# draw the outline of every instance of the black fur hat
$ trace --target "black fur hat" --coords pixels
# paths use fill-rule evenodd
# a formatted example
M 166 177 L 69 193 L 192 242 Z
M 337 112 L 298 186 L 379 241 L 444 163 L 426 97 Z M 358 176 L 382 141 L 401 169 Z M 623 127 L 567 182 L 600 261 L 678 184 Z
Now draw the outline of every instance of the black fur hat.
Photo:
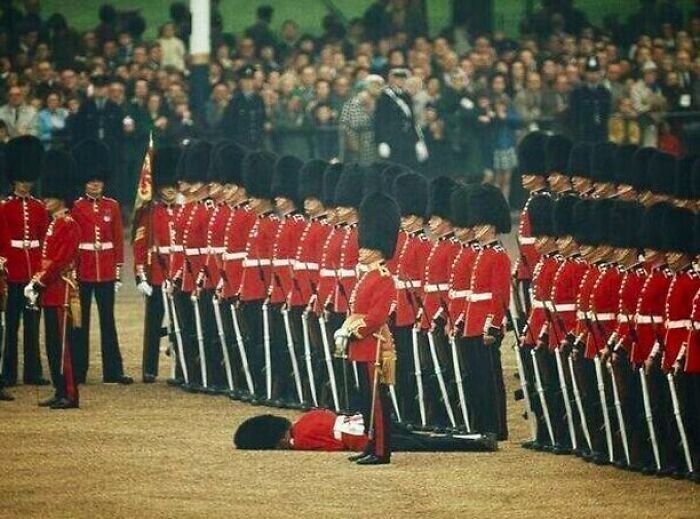
M 84 139 L 75 146 L 72 152 L 82 185 L 92 180 L 100 180 L 104 182 L 108 181 L 111 175 L 112 169 L 112 160 L 110 151 L 107 145 L 95 139 Z
M 594 145 L 592 154 L 591 167 L 592 177 L 595 182 L 600 183 L 609 183 L 614 182 L 614 170 L 616 161 L 617 149 L 617 145 L 611 142 L 602 142 Z
M 292 155 L 283 155 L 278 158 L 275 164 L 274 172 L 271 189 L 273 198 L 277 197 L 281 197 L 289 199 L 293 201 L 297 207 L 301 206 L 298 198 L 299 190 L 299 173 L 304 164 L 302 160 Z
M 547 174 L 558 173 L 566 174 L 568 162 L 573 143 L 570 139 L 562 135 L 552 135 L 547 139 L 545 148 L 546 166 L 546 170 Z
M 243 184 L 242 166 L 243 160 L 247 152 L 245 148 L 234 142 L 226 140 L 224 144 L 220 144 L 217 152 L 212 157 L 213 162 L 212 166 L 218 173 L 219 181 L 224 184 L 231 184 L 239 186 Z
M 528 214 L 530 222 L 532 235 L 536 237 L 542 237 L 547 236 L 551 237 L 555 236 L 553 215 L 554 201 L 552 197 L 548 195 L 538 195 L 532 197 L 528 205 Z
M 574 145 L 571 150 L 567 167 L 569 177 L 575 177 L 592 178 L 591 166 L 592 152 L 593 148 L 592 144 L 585 142 L 581 142 Z
M 343 170 L 343 164 L 339 162 L 335 162 L 328 165 L 324 172 L 323 181 L 323 191 L 322 202 L 325 207 L 335 207 L 335 193 L 338 182 Z
M 508 205 L 503 195 L 499 189 L 494 186 L 486 184 L 482 184 L 477 186 L 470 191 L 469 204 L 469 216 L 470 226 L 483 225 L 494 225 L 496 228 L 496 232 L 502 234 L 510 232 L 511 228 L 511 221 Z
M 209 142 L 202 140 L 195 140 L 190 143 L 184 156 L 185 162 L 184 180 L 189 183 L 208 182 L 209 163 L 211 156 L 212 146 Z
M 665 213 L 662 222 L 663 244 L 665 250 L 676 252 L 683 252 L 689 254 L 693 254 L 694 250 L 694 244 L 689 232 L 692 231 L 695 218 L 694 213 L 688 209 L 673 207 Z
M 400 208 L 401 216 L 407 216 L 414 215 L 422 217 L 425 215 L 428 201 L 428 184 L 427 180 L 423 175 L 413 172 L 407 172 L 400 175 L 394 179 L 392 191 L 397 202 Z
M 572 226 L 574 239 L 581 245 L 593 245 L 590 222 L 590 214 L 592 207 L 593 201 L 589 199 L 577 199 L 573 206 L 572 213 Z
M 397 178 L 411 171 L 404 166 L 397 164 L 391 164 L 382 170 L 380 176 L 381 180 L 380 181 L 382 192 L 390 196 L 395 196 L 394 187 L 395 189 Z
M 400 227 L 400 214 L 399 207 L 394 199 L 382 193 L 373 193 L 364 198 L 359 209 L 358 237 L 359 247 L 381 251 L 385 259 L 393 258 Z
M 573 210 L 574 206 L 579 199 L 575 196 L 571 195 L 565 195 L 555 201 L 553 213 L 554 235 L 559 236 L 573 236 L 575 233 Z
M 283 417 L 268 414 L 253 417 L 246 420 L 238 427 L 234 434 L 233 442 L 237 449 L 248 450 L 272 450 L 277 448 L 280 441 L 291 427 L 291 422 L 287 419 Z
M 428 217 L 435 216 L 448 220 L 451 218 L 450 198 L 457 185 L 453 178 L 446 176 L 438 176 L 431 180 L 429 186 L 428 207 L 426 212 Z
M 610 245 L 610 240 L 611 229 L 610 222 L 610 216 L 613 203 L 612 199 L 601 199 L 593 201 L 589 214 L 590 236 L 591 242 L 596 245 Z
M 324 173 L 328 167 L 328 162 L 321 159 L 311 159 L 305 163 L 299 172 L 299 181 L 298 198 L 302 203 L 308 198 L 314 198 L 320 201 L 323 199 L 323 189 Z
M 676 159 L 676 168 L 674 181 L 674 198 L 682 200 L 685 199 L 693 199 L 694 197 L 692 186 L 692 167 L 699 156 L 692 154 L 694 155 L 685 155 Z
M 693 225 L 693 240 L 694 254 L 700 254 L 700 214 L 696 214 Z
M 222 176 L 219 166 L 218 156 L 222 148 L 232 141 L 225 139 L 219 139 L 211 144 L 210 152 L 209 167 L 207 173 L 207 182 L 212 183 L 222 183 L 221 176 Z
M 41 193 L 43 198 L 54 198 L 64 200 L 67 204 L 77 191 L 76 180 L 76 168 L 74 159 L 68 152 L 56 149 L 47 151 L 41 172 Z
M 160 148 L 155 150 L 152 165 L 152 172 L 153 184 L 156 189 L 168 186 L 175 186 L 177 183 L 176 173 L 177 165 L 180 159 L 181 152 L 179 148 L 171 146 Z
M 344 165 L 343 170 L 336 186 L 335 197 L 335 207 L 349 207 L 358 209 L 362 201 L 365 172 L 363 167 L 356 163 Z
M 545 149 L 547 141 L 547 137 L 543 132 L 536 131 L 528 134 L 523 138 L 518 146 L 517 155 L 518 153 L 518 167 L 521 175 L 529 175 L 546 176 L 546 172 Z
M 610 214 L 610 244 L 616 247 L 623 248 L 638 248 L 638 231 L 640 223 L 641 210 L 641 206 L 634 202 L 615 200 L 613 202 Z
M 652 250 L 665 251 L 664 228 L 662 224 L 664 222 L 666 213 L 674 208 L 668 203 L 657 203 L 645 209 L 642 219 L 642 223 L 640 229 L 640 242 L 641 248 L 652 249 Z
M 656 152 L 655 148 L 647 147 L 642 147 L 637 150 L 633 156 L 634 170 L 634 175 L 637 180 L 635 184 L 638 191 L 646 191 L 650 189 L 650 176 L 649 167 L 651 159 Z
M 652 157 L 649 163 L 648 172 L 648 177 L 650 190 L 656 194 L 662 194 L 673 195 L 675 180 L 675 170 L 676 164 L 675 157 L 669 153 L 657 151 Z
M 248 196 L 252 198 L 267 199 L 272 199 L 271 187 L 276 159 L 276 155 L 268 151 L 249 151 L 243 159 L 242 166 L 243 180 Z
M 692 165 L 691 170 L 691 187 L 692 199 L 700 200 L 700 158 L 697 158 Z
M 34 136 L 24 135 L 9 140 L 5 149 L 5 165 L 7 172 L 7 181 L 12 182 L 17 181 L 34 182 L 38 179 L 42 172 L 42 168 L 44 155 L 44 149 L 40 140 Z
M 614 180 L 616 184 L 631 186 L 636 188 L 639 180 L 635 166 L 634 156 L 639 147 L 632 144 L 618 146 L 615 158 L 615 165 L 613 171 Z
M 474 184 L 466 184 L 468 185 L 458 187 L 454 190 L 450 199 L 451 215 L 451 221 L 456 227 L 467 228 L 472 226 L 470 206 L 470 201 L 471 191 L 478 185 Z

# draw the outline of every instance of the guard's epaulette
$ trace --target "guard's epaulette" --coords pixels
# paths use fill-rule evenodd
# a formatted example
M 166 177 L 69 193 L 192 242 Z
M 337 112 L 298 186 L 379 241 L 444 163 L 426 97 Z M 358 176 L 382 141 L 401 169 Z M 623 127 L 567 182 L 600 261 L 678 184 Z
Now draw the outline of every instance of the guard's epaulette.
M 304 215 L 300 213 L 297 213 L 292 216 L 292 218 L 296 221 L 305 221 Z
M 391 272 L 390 271 L 386 265 L 382 265 L 377 269 L 381 277 L 384 277 L 391 276 Z
M 491 248 L 496 251 L 501 252 L 505 252 L 505 248 L 503 246 L 500 242 L 492 242 L 494 243 L 487 245 Z
M 105 196 L 101 196 L 102 200 L 115 203 L 116 204 L 118 204 L 117 200 L 113 198 Z
M 417 238 L 421 241 L 429 241 L 429 237 L 426 233 L 421 230 L 419 235 L 417 235 Z

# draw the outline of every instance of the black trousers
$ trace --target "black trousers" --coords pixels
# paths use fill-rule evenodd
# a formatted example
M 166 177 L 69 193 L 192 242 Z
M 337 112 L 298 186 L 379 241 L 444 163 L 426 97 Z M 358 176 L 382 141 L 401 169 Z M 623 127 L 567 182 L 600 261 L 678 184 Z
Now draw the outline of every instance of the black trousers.
M 472 381 L 469 388 L 470 398 L 474 403 L 474 421 L 471 428 L 482 433 L 492 433 L 500 440 L 506 440 L 508 436 L 508 430 L 506 418 L 506 400 L 500 349 L 503 336 L 499 336 L 493 344 L 485 345 L 481 337 L 471 337 L 465 339 L 466 343 L 471 351 L 471 364 L 468 374 Z
M 413 357 L 412 326 L 392 327 L 392 333 L 394 337 L 397 357 L 396 368 L 396 382 L 395 387 L 399 409 L 404 423 L 420 424 L 420 416 L 417 398 L 418 394 L 416 383 L 416 368 Z
M 263 337 L 262 301 L 248 301 L 240 303 L 239 310 L 239 315 L 241 330 L 245 345 L 254 386 L 255 396 L 259 398 L 266 398 L 266 376 Z
M 85 382 L 89 366 L 89 353 L 90 349 L 89 342 L 91 319 L 90 311 L 93 294 L 97 305 L 100 327 L 101 346 L 103 369 L 103 381 L 112 382 L 124 375 L 123 364 L 116 328 L 114 312 L 115 298 L 115 282 L 80 282 L 80 297 L 82 317 L 82 324 L 79 332 L 75 350 L 76 380 L 81 383 Z
M 374 362 L 358 363 L 359 367 L 358 372 L 361 387 L 360 410 L 362 414 L 367 434 L 372 436 L 366 448 L 365 452 L 384 458 L 390 458 L 392 453 L 391 414 L 391 405 L 388 387 L 380 382 L 377 382 L 376 398 L 372 407 L 373 386 L 375 377 L 375 370 Z M 372 430 L 369 429 L 372 421 Z
M 153 285 L 153 294 L 145 299 L 145 309 L 142 370 L 143 376 L 149 375 L 158 376 L 160 345 L 162 334 L 162 328 L 164 313 L 162 287 Z
M 7 300 L 5 340 L 3 356 L 2 377 L 6 384 L 13 385 L 17 384 L 18 344 L 18 332 L 21 319 L 23 323 L 23 341 L 24 355 L 23 382 L 30 384 L 42 378 L 42 370 L 39 347 L 39 338 L 40 312 L 35 310 L 31 310 L 26 307 L 26 302 L 23 291 L 25 285 L 21 283 L 8 283 L 8 295 Z
M 78 384 L 74 377 L 74 361 L 71 355 L 71 342 L 75 335 L 75 330 L 67 317 L 63 308 L 57 307 L 48 307 L 44 309 L 45 321 L 45 340 L 50 373 L 55 392 L 56 398 L 67 398 L 73 400 L 78 400 Z
M 174 303 L 180 325 L 184 354 L 184 362 L 187 368 L 190 385 L 197 386 L 202 386 L 201 372 L 199 364 L 199 357 L 194 310 L 194 306 L 190 293 L 178 291 L 174 295 Z M 176 373 L 176 378 L 180 378 L 180 365 L 178 362 L 178 367 Z
M 446 406 L 450 406 L 454 414 L 455 407 L 453 403 L 454 392 L 449 389 L 454 388 L 453 375 L 454 371 L 452 366 L 449 342 L 441 326 L 437 326 L 433 334 L 436 355 L 438 360 L 438 366 L 435 365 L 430 348 L 428 333 L 421 334 L 419 348 L 419 358 L 422 368 L 427 422 L 429 426 L 446 427 L 451 426 Z M 438 370 L 441 372 L 448 394 L 447 402 L 444 401 L 439 385 Z
M 223 355 L 214 313 L 213 299 L 214 295 L 214 289 L 202 291 L 198 301 L 199 309 L 202 322 L 202 328 L 204 340 L 204 344 L 207 380 L 209 387 L 216 389 L 222 390 L 227 387 L 226 377 L 223 364 Z

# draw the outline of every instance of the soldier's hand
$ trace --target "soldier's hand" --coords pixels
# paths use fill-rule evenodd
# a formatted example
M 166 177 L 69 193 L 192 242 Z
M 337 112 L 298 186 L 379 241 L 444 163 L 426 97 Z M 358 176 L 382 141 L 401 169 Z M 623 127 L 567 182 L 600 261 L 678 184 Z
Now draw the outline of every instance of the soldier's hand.
M 419 140 L 415 145 L 415 149 L 417 161 L 422 163 L 426 161 L 429 157 L 428 149 L 425 142 Z
M 644 364 L 644 368 L 645 374 L 649 375 L 651 372 L 653 368 L 654 364 L 654 359 L 651 357 L 649 357 L 645 360 Z
M 114 284 L 114 288 L 115 294 L 118 293 L 121 289 L 122 285 L 123 285 L 121 280 L 119 279 L 117 279 Z
M 490 335 L 484 333 L 483 338 L 484 345 L 489 346 L 493 345 L 496 341 L 496 338 Z
M 152 296 L 153 292 L 153 288 L 147 281 L 143 280 L 137 284 L 136 288 L 139 293 L 144 297 L 148 297 Z
M 378 146 L 378 153 L 380 157 L 385 159 L 389 158 L 391 154 L 391 150 L 389 145 L 386 143 L 380 143 Z
M 169 295 L 173 295 L 174 291 L 174 284 L 169 280 L 165 280 L 162 286 L 162 288 L 168 296 Z
M 676 376 L 680 374 L 684 371 L 683 368 L 682 363 L 678 361 L 677 361 L 673 364 L 672 369 L 674 376 Z
M 25 286 L 23 290 L 24 296 L 27 300 L 28 306 L 32 307 L 36 307 L 38 300 L 38 292 L 35 283 L 32 281 Z

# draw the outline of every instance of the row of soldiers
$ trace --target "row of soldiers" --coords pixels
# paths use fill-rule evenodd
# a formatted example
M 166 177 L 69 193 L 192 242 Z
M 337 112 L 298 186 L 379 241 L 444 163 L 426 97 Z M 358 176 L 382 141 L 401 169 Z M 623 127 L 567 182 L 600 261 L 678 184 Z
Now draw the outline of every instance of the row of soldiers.
M 151 167 L 157 200 L 140 213 L 134 239 L 135 272 L 138 289 L 147 299 L 144 341 L 144 374 L 157 377 L 161 323 L 166 322 L 175 360 L 173 382 L 188 391 L 222 393 L 250 403 L 289 407 L 330 407 L 337 411 L 366 410 L 367 379 L 358 363 L 374 363 L 374 348 L 351 347 L 365 328 L 391 314 L 391 336 L 396 340 L 396 382 L 387 386 L 387 397 L 396 420 L 419 427 L 443 427 L 492 433 L 503 440 L 507 437 L 504 387 L 499 349 L 511 292 L 510 260 L 497 235 L 511 231 L 510 214 L 502 194 L 491 186 L 461 186 L 448 176 L 429 180 L 401 165 L 383 163 L 369 167 L 312 160 L 305 163 L 292 156 L 277 157 L 266 151 L 248 151 L 227 140 L 218 142 L 192 141 L 182 150 L 166 148 L 156 150 Z M 381 270 L 391 281 L 362 301 L 358 293 L 367 279 L 368 263 L 358 228 L 362 201 L 379 194 L 399 204 L 400 228 L 390 232 L 392 218 L 372 217 L 369 229 L 381 235 L 394 234 L 395 246 L 377 246 L 386 261 Z M 365 306 L 368 313 L 356 320 L 347 318 L 354 306 Z
M 658 150 L 610 144 L 573 143 L 562 137 L 533 133 L 524 138 L 519 148 L 524 185 L 531 193 L 520 220 L 519 235 L 520 256 L 516 271 L 521 289 L 514 303 L 520 304 L 527 323 L 520 332 L 519 372 L 533 430 L 533 437 L 524 447 L 561 454 L 574 453 L 597 464 L 611 464 L 637 472 L 700 480 L 700 344 L 698 340 L 700 309 L 700 278 L 696 262 L 700 256 L 700 160 L 695 156 L 674 157 Z
M 111 163 L 107 146 L 95 140 L 81 141 L 71 152 L 55 149 L 45 153 L 42 143 L 36 137 L 20 136 L 7 143 L 4 166 L 13 191 L 0 203 L 0 272 L 2 280 L 2 331 L 0 399 L 12 400 L 4 389 L 18 383 L 18 333 L 21 322 L 23 326 L 24 371 L 22 380 L 26 384 L 42 386 L 51 383 L 43 377 L 39 348 L 39 328 L 42 311 L 45 317 L 46 343 L 51 378 L 56 388 L 54 395 L 39 405 L 55 408 L 79 407 L 77 385 L 86 382 L 89 361 L 90 308 L 94 293 L 100 317 L 103 381 L 107 383 L 130 384 L 133 380 L 124 374 L 114 318 L 115 294 L 121 284 L 121 267 L 123 263 L 123 230 L 119 205 L 116 201 L 103 195 Z M 67 395 L 62 359 L 70 359 L 71 391 Z M 33 190 L 40 180 L 42 200 L 32 195 Z

